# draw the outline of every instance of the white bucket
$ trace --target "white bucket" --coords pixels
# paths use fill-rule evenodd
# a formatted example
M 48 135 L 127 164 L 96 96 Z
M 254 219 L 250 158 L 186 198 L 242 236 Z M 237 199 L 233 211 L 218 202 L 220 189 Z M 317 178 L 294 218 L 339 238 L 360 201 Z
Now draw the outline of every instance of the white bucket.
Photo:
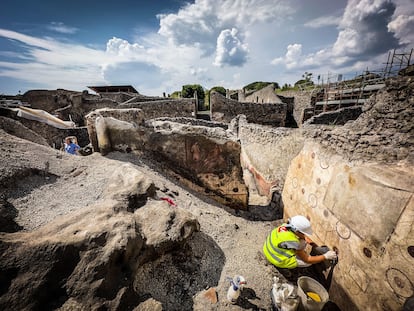
M 298 294 L 300 298 L 301 305 L 305 311 L 321 311 L 323 307 L 329 300 L 329 295 L 325 288 L 318 282 L 310 277 L 303 276 L 298 278 Z M 317 294 L 320 298 L 320 302 L 314 300 L 307 295 L 308 292 L 312 292 Z

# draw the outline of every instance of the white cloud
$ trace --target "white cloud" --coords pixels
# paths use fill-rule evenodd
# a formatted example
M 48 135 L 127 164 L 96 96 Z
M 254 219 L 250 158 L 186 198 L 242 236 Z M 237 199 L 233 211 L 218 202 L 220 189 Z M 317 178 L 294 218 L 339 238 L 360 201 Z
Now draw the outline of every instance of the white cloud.
M 106 52 L 111 55 L 112 55 L 129 60 L 136 59 L 140 57 L 145 51 L 144 47 L 140 45 L 137 43 L 132 44 L 130 43 L 126 40 L 114 37 L 108 41 L 106 45 Z
M 383 53 L 390 49 L 399 47 L 398 41 L 395 37 L 393 33 L 389 32 L 387 26 L 395 10 L 395 4 L 388 0 L 349 0 L 348 4 L 340 24 L 340 31 L 337 39 L 332 49 L 334 55 L 339 56 L 355 56 L 367 58 Z
M 76 87 L 76 89 L 83 89 L 86 84 L 98 82 L 103 83 L 100 73 L 100 63 L 110 63 L 109 57 L 106 56 L 104 52 L 88 48 L 81 45 L 68 44 L 57 41 L 53 39 L 42 39 L 22 34 L 12 31 L 0 29 L 0 36 L 22 43 L 25 50 L 25 59 L 24 63 L 16 62 L 0 62 L 0 76 L 15 78 L 24 81 L 33 81 L 33 83 L 40 81 L 46 86 L 54 88 L 65 87 Z
M 394 21 L 390 23 L 396 7 L 393 2 L 386 0 L 349 0 L 341 20 L 338 26 L 339 31 L 335 42 L 330 46 L 313 53 L 302 54 L 303 44 L 289 44 L 285 56 L 275 58 L 271 63 L 274 65 L 284 64 L 287 69 L 299 69 L 308 70 L 314 68 L 321 70 L 347 69 L 362 70 L 371 65 L 391 49 L 400 47 L 397 36 L 408 38 L 409 34 L 404 32 L 407 28 L 411 28 L 414 24 L 410 18 L 404 17 L 397 17 Z M 409 39 L 411 44 L 414 42 Z
M 330 27 L 339 25 L 341 18 L 342 17 L 336 16 L 324 16 L 317 18 L 307 22 L 307 23 L 304 24 L 305 27 L 314 28 Z
M 186 6 L 179 10 L 176 14 L 158 15 L 160 22 L 159 34 L 169 39 L 177 45 L 197 45 L 204 51 L 204 55 L 209 55 L 214 53 L 217 39 L 225 29 L 237 28 L 240 34 L 248 30 L 251 25 L 255 23 L 264 23 L 277 20 L 281 21 L 294 12 L 289 5 L 280 0 L 273 1 L 263 0 L 226 0 L 220 1 L 220 5 L 214 0 L 196 0 L 195 3 Z
M 63 23 L 61 22 L 52 22 L 47 28 L 54 31 L 65 34 L 73 34 L 77 32 L 79 28 L 67 26 Z
M 302 45 L 300 44 L 292 44 L 287 46 L 287 51 L 284 57 L 282 57 L 276 58 L 271 61 L 271 64 L 276 65 L 281 64 L 285 64 L 285 65 L 288 69 L 296 67 L 301 62 L 302 54 Z
M 10 77 L 35 83 L 41 81 L 45 88 L 71 88 L 79 90 L 90 84 L 107 84 L 128 83 L 134 85 L 143 94 L 156 95 L 181 89 L 181 85 L 198 83 L 208 88 L 219 85 L 229 88 L 241 87 L 253 81 L 276 81 L 281 84 L 298 80 L 305 71 L 324 72 L 351 68 L 355 72 L 366 68 L 369 61 L 404 42 L 413 43 L 413 13 L 406 8 L 412 7 L 412 0 L 393 0 L 406 6 L 402 12 L 398 5 L 394 13 L 394 2 L 386 0 L 350 0 L 341 19 L 336 18 L 339 5 L 332 5 L 336 13 L 332 16 L 323 16 L 308 22 L 302 27 L 302 20 L 309 20 L 306 10 L 296 11 L 288 6 L 298 7 L 302 0 L 283 1 L 279 0 L 197 0 L 172 14 L 159 15 L 160 27 L 158 32 L 146 33 L 139 31 L 140 36 L 129 40 L 109 35 L 105 48 L 49 38 L 40 38 L 0 28 L 0 37 L 8 39 L 7 44 L 15 42 L 11 50 L 1 47 L 0 77 Z M 55 28 L 62 33 L 71 34 L 70 28 L 61 23 L 54 23 Z M 292 16 L 299 12 L 306 15 Z M 377 64 L 384 63 L 383 58 Z M 324 1 L 317 0 L 319 5 Z
M 400 38 L 401 43 L 405 44 L 405 43 L 409 44 L 414 42 L 414 15 L 409 16 L 407 15 L 399 15 L 392 21 L 388 24 L 388 30 L 395 33 L 398 38 Z
M 246 62 L 247 58 L 248 50 L 247 45 L 243 43 L 238 36 L 238 30 L 235 28 L 223 30 L 220 34 L 217 39 L 216 55 L 214 65 L 221 67 L 226 65 L 233 66 L 241 66 Z

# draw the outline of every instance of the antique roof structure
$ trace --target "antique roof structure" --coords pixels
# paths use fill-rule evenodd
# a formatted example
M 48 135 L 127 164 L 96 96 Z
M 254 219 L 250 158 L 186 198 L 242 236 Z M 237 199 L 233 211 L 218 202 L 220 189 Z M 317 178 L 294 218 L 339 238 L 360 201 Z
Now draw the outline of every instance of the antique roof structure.
M 139 94 L 139 93 L 133 86 L 129 85 L 122 85 L 114 86 L 111 85 L 107 86 L 88 86 L 88 88 L 96 92 L 97 93 L 113 93 L 118 92 L 135 93 Z

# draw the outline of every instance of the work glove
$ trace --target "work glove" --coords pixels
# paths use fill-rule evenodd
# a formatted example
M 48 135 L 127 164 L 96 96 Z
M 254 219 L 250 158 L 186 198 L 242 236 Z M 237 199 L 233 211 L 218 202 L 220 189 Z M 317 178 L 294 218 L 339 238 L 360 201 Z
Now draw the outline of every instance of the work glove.
M 324 256 L 326 260 L 335 260 L 337 259 L 337 255 L 335 251 L 329 250 L 331 251 L 329 251 L 322 255 Z

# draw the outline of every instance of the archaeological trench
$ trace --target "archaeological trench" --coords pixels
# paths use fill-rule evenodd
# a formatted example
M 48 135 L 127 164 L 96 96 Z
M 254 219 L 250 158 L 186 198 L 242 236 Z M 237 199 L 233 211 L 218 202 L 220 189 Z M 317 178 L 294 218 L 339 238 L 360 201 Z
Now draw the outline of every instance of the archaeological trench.
M 98 201 L 84 202 L 89 206 L 33 230 L 26 230 L 15 221 L 16 215 L 8 199 L 19 180 L 37 172 L 57 181 L 57 161 L 46 161 L 44 166 L 31 163 L 34 157 L 55 157 L 64 136 L 75 135 L 81 146 L 89 145 L 94 153 L 87 155 L 93 163 L 95 153 L 106 155 L 116 151 L 158 163 L 164 173 L 188 188 L 232 210 L 249 213 L 253 197 L 270 206 L 285 219 L 296 214 L 304 214 L 312 220 L 315 242 L 333 246 L 338 250 L 339 258 L 330 292 L 331 299 L 343 310 L 400 310 L 414 292 L 414 78 L 409 74 L 388 79 L 384 87 L 374 94 L 361 106 L 322 113 L 302 122 L 304 108 L 310 107 L 312 92 L 286 92 L 277 103 L 240 102 L 213 92 L 210 101 L 210 121 L 197 118 L 195 99 L 158 98 L 120 92 L 95 95 L 64 90 L 27 92 L 22 99 L 33 107 L 84 126 L 72 129 L 58 129 L 38 121 L 18 117 L 14 109 L 0 108 L 1 146 L 4 157 L 1 180 L 0 285 L 0 310 L 133 310 L 169 310 L 168 297 L 161 295 L 157 298 L 140 296 L 140 288 L 129 275 L 138 273 L 158 275 L 148 267 L 158 257 L 167 256 L 182 246 L 183 265 L 187 256 L 196 256 L 197 249 L 190 237 L 201 229 L 196 217 L 183 209 L 172 209 L 166 202 L 153 199 L 158 189 L 137 170 L 128 164 L 112 168 L 116 172 L 106 184 L 105 196 Z M 219 273 L 204 263 L 200 269 L 204 276 L 216 281 Z M 16 148 L 24 148 L 29 140 L 34 149 L 11 156 Z M 67 175 L 83 174 L 78 168 L 66 167 Z M 213 243 L 208 236 L 203 236 L 201 246 Z M 14 162 L 17 157 L 25 164 L 20 167 Z M 182 310 L 191 310 L 192 304 L 182 306 Z M 154 286 L 149 281 L 142 286 Z

